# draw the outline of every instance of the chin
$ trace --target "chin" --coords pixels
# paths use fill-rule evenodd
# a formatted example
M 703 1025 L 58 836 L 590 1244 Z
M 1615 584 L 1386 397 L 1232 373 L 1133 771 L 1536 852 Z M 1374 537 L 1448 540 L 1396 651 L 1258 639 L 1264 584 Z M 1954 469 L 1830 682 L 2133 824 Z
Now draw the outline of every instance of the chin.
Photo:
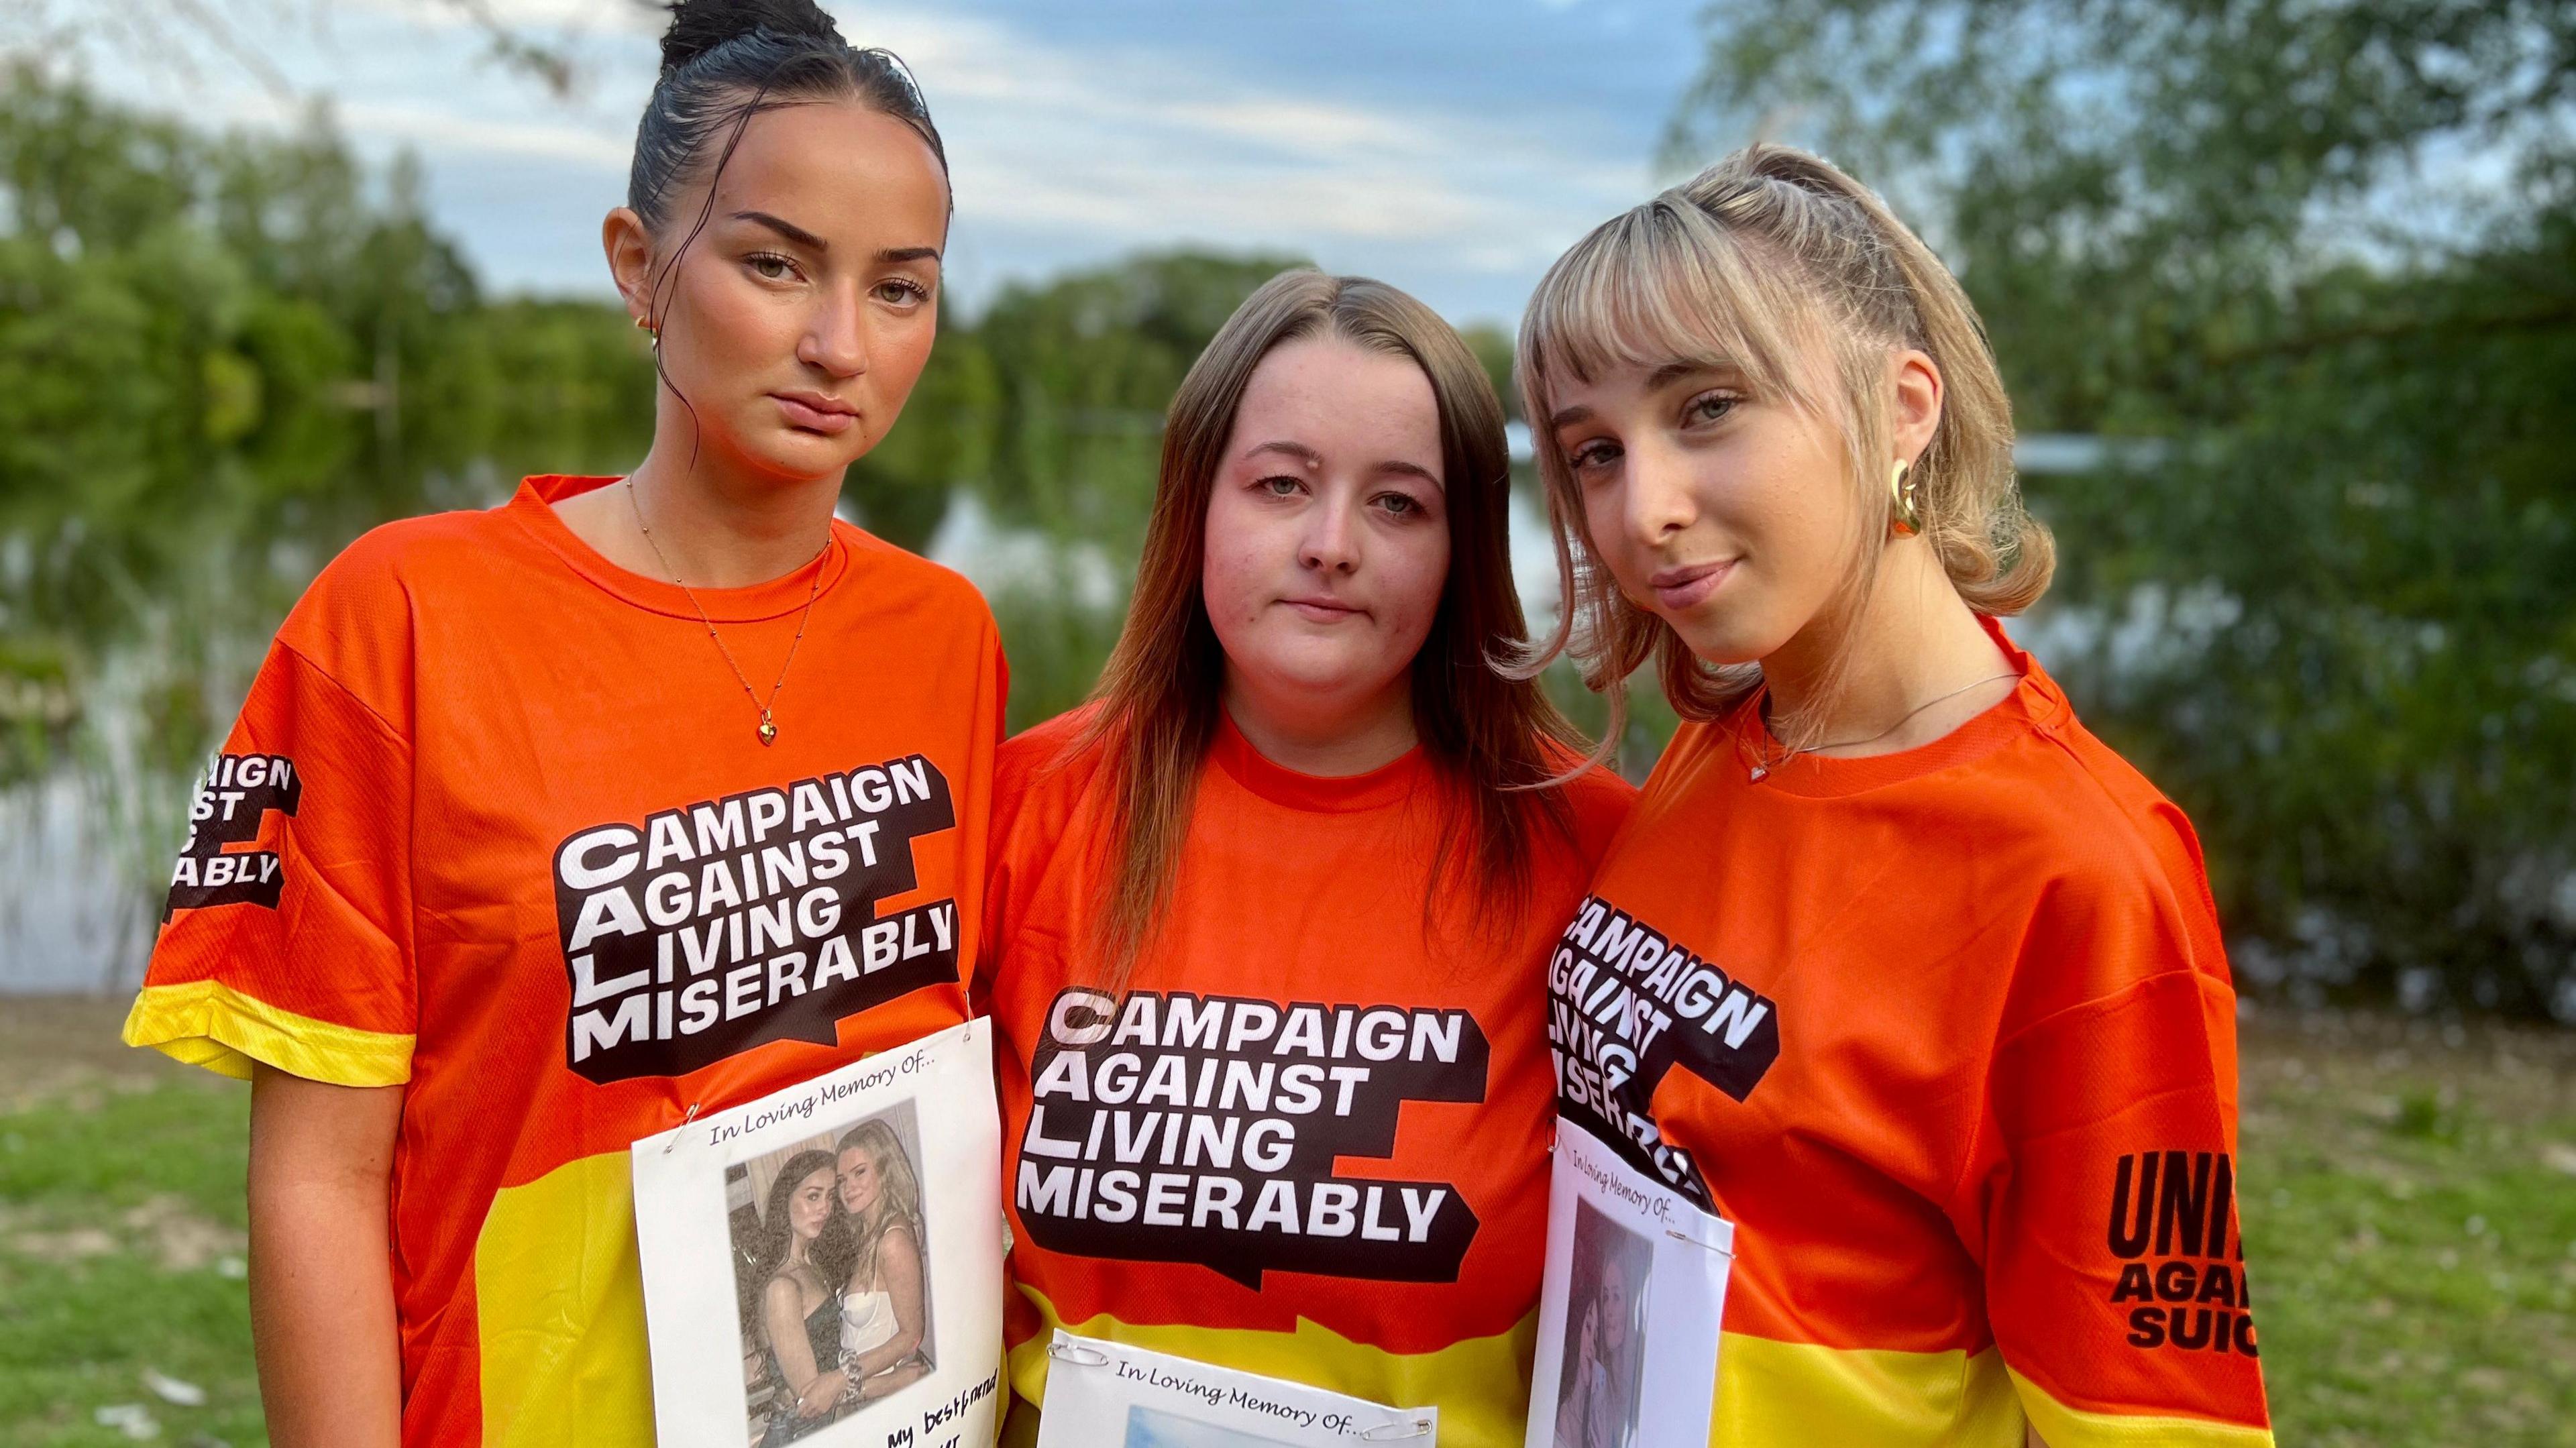
M 773 423 L 747 433 L 737 433 L 732 450 L 754 471 L 789 481 L 802 482 L 839 473 L 868 450 L 859 438 L 865 427 L 854 427 L 846 438 L 827 438 L 781 427 Z
M 1754 663 L 1776 651 L 1787 640 L 1770 636 L 1768 631 L 1750 628 L 1737 619 L 1700 617 L 1675 618 L 1661 615 L 1695 657 L 1712 666 L 1729 666 Z
M 1385 680 L 1376 676 L 1383 672 L 1375 667 L 1377 649 L 1365 650 L 1371 656 L 1363 660 L 1349 657 L 1351 650 L 1326 642 L 1324 647 L 1285 647 L 1245 660 L 1258 675 L 1307 694 L 1340 697 L 1368 694 L 1383 686 Z

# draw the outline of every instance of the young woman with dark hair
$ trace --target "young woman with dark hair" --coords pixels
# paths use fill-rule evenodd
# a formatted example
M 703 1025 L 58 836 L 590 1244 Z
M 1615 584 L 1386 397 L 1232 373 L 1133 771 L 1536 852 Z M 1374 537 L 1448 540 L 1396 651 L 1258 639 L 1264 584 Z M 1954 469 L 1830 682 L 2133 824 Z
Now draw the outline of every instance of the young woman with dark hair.
M 831 1230 L 838 1217 L 835 1162 L 831 1153 L 810 1149 L 789 1157 L 772 1183 L 761 1219 L 761 1244 L 751 1277 L 760 1284 L 760 1320 L 773 1389 L 768 1424 L 758 1444 L 763 1448 L 796 1440 L 828 1421 L 840 1399 L 844 1379 L 835 1371 L 840 1359 L 841 1297 L 829 1257 Z
M 657 358 L 659 411 L 650 451 L 625 478 L 533 477 L 501 508 L 392 523 L 356 542 L 321 574 L 285 624 L 202 793 L 128 1039 L 254 1082 L 249 1176 L 253 1313 L 270 1433 L 279 1445 L 649 1442 L 651 1401 L 626 1147 L 631 1141 L 964 1019 L 1004 683 L 995 627 L 970 585 L 833 518 L 845 471 L 892 427 L 931 349 L 951 198 L 939 138 L 907 73 L 887 53 L 850 47 L 810 0 L 684 0 L 674 10 L 623 206 L 603 226 L 608 265 Z
M 1192 368 L 1169 407 L 1156 500 L 1128 621 L 1092 703 L 1004 745 L 982 988 L 995 1018 L 1015 1247 L 1011 1382 L 1023 1404 L 1042 1403 L 1055 1326 L 1440 1413 L 1446 1444 L 1518 1443 L 1540 1268 L 1551 1094 L 1541 972 L 1553 928 L 1574 905 L 1634 792 L 1606 771 L 1574 773 L 1583 751 L 1536 687 L 1499 669 L 1525 642 L 1506 538 L 1508 463 L 1500 403 L 1463 340 L 1420 302 L 1378 282 L 1298 271 L 1277 277 L 1244 302 Z

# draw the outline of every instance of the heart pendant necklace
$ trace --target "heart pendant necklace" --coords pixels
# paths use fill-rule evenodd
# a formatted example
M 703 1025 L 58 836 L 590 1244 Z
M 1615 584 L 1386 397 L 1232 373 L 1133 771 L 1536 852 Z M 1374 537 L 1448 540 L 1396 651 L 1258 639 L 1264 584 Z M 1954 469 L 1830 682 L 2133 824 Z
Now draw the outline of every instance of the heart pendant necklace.
M 773 745 L 779 733 L 772 711 L 798 650 L 819 592 L 823 572 L 818 567 L 787 657 L 765 700 L 756 692 L 695 594 L 672 568 L 646 522 L 630 476 L 623 483 L 639 527 L 658 562 L 692 604 L 713 641 L 746 694 L 760 711 L 756 734 L 763 747 Z M 818 563 L 831 542 L 828 523 L 823 547 L 818 549 L 814 561 Z

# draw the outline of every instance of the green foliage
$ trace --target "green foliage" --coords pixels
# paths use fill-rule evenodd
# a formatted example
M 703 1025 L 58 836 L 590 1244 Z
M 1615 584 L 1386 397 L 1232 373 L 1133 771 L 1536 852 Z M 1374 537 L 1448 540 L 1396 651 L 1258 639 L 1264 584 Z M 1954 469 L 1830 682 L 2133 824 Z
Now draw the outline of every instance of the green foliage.
M 1009 287 L 991 305 L 976 330 L 993 369 L 997 410 L 985 492 L 1000 513 L 1066 535 L 1093 538 L 1131 557 L 1152 502 L 1164 408 L 1195 358 L 1243 298 L 1278 271 L 1304 263 L 1285 257 L 1226 258 L 1186 252 L 1148 256 L 1032 286 Z
M 70 768 L 99 827 L 96 867 L 122 875 L 140 903 L 165 879 L 190 772 L 215 740 L 280 618 L 319 565 L 359 532 L 392 516 L 496 500 L 511 472 L 620 466 L 641 452 L 652 422 L 650 359 L 616 308 L 586 303 L 484 302 L 460 253 L 422 215 L 416 166 L 366 175 L 320 110 L 287 138 L 213 137 L 111 105 L 24 65 L 0 70 L 0 788 Z
M 1709 65 L 1673 136 L 1672 159 L 1713 154 L 1777 115 L 1889 193 L 1951 260 L 1984 314 L 2026 430 L 2160 439 L 2153 465 L 2026 483 L 2060 536 L 2065 566 L 2032 632 L 2090 720 L 2192 814 L 2246 976 L 2305 995 L 2355 992 L 2576 1018 L 2576 407 L 2576 11 L 2564 5 L 2413 0 L 2252 0 L 2216 7 L 2165 0 L 1793 0 L 1787 5 L 1711 12 Z

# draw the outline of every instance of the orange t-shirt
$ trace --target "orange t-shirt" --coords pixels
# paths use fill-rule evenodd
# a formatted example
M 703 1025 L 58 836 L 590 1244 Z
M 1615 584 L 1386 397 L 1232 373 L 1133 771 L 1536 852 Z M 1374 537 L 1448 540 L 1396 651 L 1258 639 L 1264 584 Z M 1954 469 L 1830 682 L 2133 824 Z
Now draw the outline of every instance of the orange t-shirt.
M 401 1346 L 406 1444 L 650 1443 L 654 1432 L 627 1148 L 636 1139 L 963 1020 L 962 969 L 977 952 L 993 769 L 1006 683 L 995 627 L 977 592 L 957 576 L 840 523 L 818 563 L 769 584 L 695 594 L 755 681 L 776 679 L 811 595 L 813 610 L 764 748 L 757 713 L 683 590 L 614 568 L 571 534 L 548 504 L 608 480 L 539 476 L 498 509 L 401 521 L 368 533 L 326 568 L 288 618 L 197 798 L 161 934 L 125 1039 L 240 1077 L 257 1061 L 315 1081 L 405 1090 L 391 1185 L 391 1250 Z
M 2270 1441 L 2233 1205 L 2236 1117 L 2235 1001 L 2196 840 L 2183 814 L 2079 724 L 2057 686 L 1995 631 L 2025 677 L 2010 698 L 1930 746 L 1871 759 L 1798 758 L 1754 779 L 1759 722 L 1750 709 L 1678 732 L 1550 964 L 1562 1111 L 1646 1171 L 1736 1224 L 1735 1258 L 1724 1316 L 1713 1444 L 2021 1445 L 2026 1416 L 2052 1448 L 2146 1444 L 2254 1445 Z
M 1420 750 L 1356 778 L 1315 778 L 1270 763 L 1225 721 L 1206 760 L 1166 914 L 1122 1001 L 1102 995 L 1092 932 L 1113 852 L 1101 749 L 1084 741 L 1085 710 L 1013 738 L 1001 751 L 987 955 L 978 972 L 994 1017 L 1018 1296 L 1008 1323 L 1014 1388 L 1041 1404 L 1054 1327 L 1405 1406 L 1438 1405 L 1444 1445 L 1519 1444 L 1544 1243 L 1551 1103 L 1541 974 L 1547 949 L 1634 796 L 1627 783 L 1596 769 L 1566 787 L 1572 832 L 1536 829 L 1531 890 L 1486 933 L 1427 932 L 1424 910 L 1446 793 Z

